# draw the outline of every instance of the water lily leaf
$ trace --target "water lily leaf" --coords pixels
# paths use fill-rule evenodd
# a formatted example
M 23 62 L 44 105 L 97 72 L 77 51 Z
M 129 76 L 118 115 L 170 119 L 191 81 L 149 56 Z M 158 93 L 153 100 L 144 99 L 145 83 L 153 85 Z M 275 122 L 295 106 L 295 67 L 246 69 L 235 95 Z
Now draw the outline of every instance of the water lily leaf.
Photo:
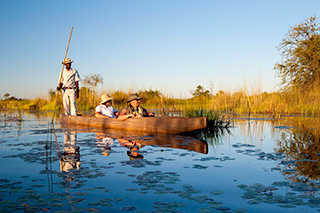
M 286 209 L 293 208 L 297 208 L 293 205 L 287 204 L 279 204 L 278 206 L 282 208 L 288 208 Z
M 225 193 L 222 191 L 212 191 L 211 194 L 214 195 L 221 195 Z
M 200 213 L 212 213 L 213 211 L 211 209 L 207 208 L 199 208 L 198 211 Z
M 234 212 L 237 213 L 245 213 L 249 211 L 246 209 L 235 209 Z
M 83 192 L 74 192 L 73 194 L 77 196 L 85 196 L 89 195 L 89 193 Z
M 136 207 L 132 206 L 128 206 L 126 207 L 122 207 L 121 210 L 124 211 L 132 211 L 136 210 Z
M 236 186 L 242 189 L 244 189 L 248 188 L 248 185 L 243 184 L 239 184 L 239 185 Z
M 251 205 L 254 205 L 259 204 L 262 202 L 258 200 L 253 199 L 255 200 L 249 200 L 247 203 Z
M 126 189 L 126 191 L 138 191 L 138 189 Z
M 52 207 L 60 207 L 65 206 L 61 203 L 54 203 L 49 205 Z
M 95 208 L 89 208 L 87 209 L 86 210 L 86 211 L 93 212 L 100 212 L 100 210 Z
M 228 211 L 231 209 L 228 207 L 218 207 L 214 209 L 216 209 L 216 210 L 224 212 L 222 211 Z
M 23 203 L 21 204 L 27 208 L 31 207 L 30 206 L 30 205 L 26 203 Z

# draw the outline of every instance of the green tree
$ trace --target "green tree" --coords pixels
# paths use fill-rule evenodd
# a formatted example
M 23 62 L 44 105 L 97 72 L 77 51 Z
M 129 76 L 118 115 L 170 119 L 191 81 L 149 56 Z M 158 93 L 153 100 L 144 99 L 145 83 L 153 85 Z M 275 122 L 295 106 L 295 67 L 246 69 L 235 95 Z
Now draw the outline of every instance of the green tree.
M 11 94 L 7 93 L 3 95 L 4 99 L 7 99 L 11 96 L 9 95 Z
M 200 85 L 198 85 L 196 90 L 195 91 L 191 91 L 191 94 L 195 97 L 202 97 L 207 98 L 211 97 L 211 92 Z
M 98 84 L 99 83 L 103 83 L 103 79 L 100 74 L 90 74 L 86 76 L 83 81 L 84 86 L 86 86 L 90 88 L 91 88 L 92 92 L 95 93 L 96 88 Z
M 103 79 L 100 74 L 90 74 L 86 76 L 85 77 L 83 81 L 84 86 L 89 88 L 90 90 L 91 88 L 92 93 L 92 97 L 93 105 L 95 105 L 96 92 L 96 88 L 99 83 L 103 84 Z
M 48 92 L 48 96 L 49 94 L 50 101 L 55 100 L 56 96 L 56 90 L 52 89 L 49 89 Z
M 320 36 L 319 34 L 320 30 L 318 20 L 315 16 L 306 19 L 304 23 L 291 27 L 285 37 L 277 48 L 281 51 L 280 56 L 281 54 L 282 61 L 276 63 L 274 68 L 276 71 L 277 76 L 281 78 L 281 83 L 285 91 L 287 90 L 298 89 L 302 90 L 307 91 L 313 87 L 318 85 L 320 81 L 320 68 L 319 64 L 320 54 Z

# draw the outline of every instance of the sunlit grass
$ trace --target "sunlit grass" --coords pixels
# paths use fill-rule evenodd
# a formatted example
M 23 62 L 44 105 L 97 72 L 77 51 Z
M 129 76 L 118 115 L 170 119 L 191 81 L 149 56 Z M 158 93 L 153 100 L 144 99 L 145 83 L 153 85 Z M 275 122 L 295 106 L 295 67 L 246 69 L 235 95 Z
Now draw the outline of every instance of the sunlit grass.
M 294 114 L 318 116 L 320 112 L 320 91 L 317 87 L 306 92 L 302 90 L 294 90 L 289 93 L 273 92 L 272 93 L 262 92 L 259 85 L 254 87 L 250 92 L 247 85 L 244 86 L 234 91 L 219 91 L 206 97 L 196 97 L 185 99 L 175 98 L 160 90 L 156 89 L 142 89 L 136 92 L 131 88 L 125 91 L 108 89 L 99 93 L 94 93 L 85 87 L 80 87 L 80 97 L 77 101 L 77 108 L 80 113 L 86 113 L 90 110 L 93 115 L 95 107 L 100 103 L 100 97 L 102 93 L 107 93 L 114 98 L 112 104 L 115 109 L 120 110 L 127 105 L 127 101 L 130 93 L 135 92 L 142 96 L 141 105 L 146 108 L 157 112 L 159 116 L 181 116 L 185 113 L 190 111 L 203 110 L 196 113 L 205 113 L 205 109 L 208 116 L 214 116 L 207 113 L 212 111 L 217 112 L 244 114 L 250 115 L 254 113 L 271 114 L 276 117 L 280 117 L 283 115 Z M 56 113 L 60 114 L 63 109 L 61 93 L 56 96 L 55 91 L 51 90 L 49 93 L 49 98 L 37 98 L 33 100 L 25 99 L 14 99 L 12 98 L 0 101 L 1 111 L 24 110 L 47 111 L 53 111 L 56 101 Z

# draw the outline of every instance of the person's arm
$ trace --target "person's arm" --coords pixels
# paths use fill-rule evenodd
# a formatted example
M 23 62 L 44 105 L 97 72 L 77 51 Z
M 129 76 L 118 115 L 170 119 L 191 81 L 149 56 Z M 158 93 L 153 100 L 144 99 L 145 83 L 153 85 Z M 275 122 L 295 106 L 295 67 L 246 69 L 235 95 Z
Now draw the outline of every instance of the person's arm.
M 79 96 L 79 83 L 78 82 L 80 81 L 76 81 L 76 97 L 78 100 Z
M 147 111 L 144 107 L 143 110 L 143 116 L 146 117 L 154 117 L 155 116 L 153 112 L 149 112 L 151 113 L 147 112 Z
M 119 116 L 118 115 L 118 120 L 121 120 L 122 121 L 129 118 L 130 118 L 135 116 L 132 114 L 126 114 L 126 109 L 124 108 L 121 112 Z
M 97 111 L 96 113 L 95 111 L 95 116 L 98 117 L 102 117 L 103 118 L 107 117 L 110 118 L 107 116 L 100 113 L 102 112 Z
M 119 116 L 119 112 L 117 111 L 115 111 L 114 114 L 117 118 Z
M 62 70 L 59 75 L 58 85 L 57 90 L 58 91 L 62 88 L 63 84 L 63 70 Z
M 112 109 L 112 114 L 117 118 L 119 116 L 119 112 L 113 107 L 111 105 Z
M 59 83 L 58 88 L 57 86 L 57 91 L 58 91 L 62 88 L 63 84 L 64 83 Z

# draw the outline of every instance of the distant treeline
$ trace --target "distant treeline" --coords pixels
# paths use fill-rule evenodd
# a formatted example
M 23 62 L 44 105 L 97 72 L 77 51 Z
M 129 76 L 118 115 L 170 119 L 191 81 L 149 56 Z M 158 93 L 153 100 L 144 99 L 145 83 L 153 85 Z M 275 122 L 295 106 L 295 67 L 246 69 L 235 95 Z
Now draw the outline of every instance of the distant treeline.
M 319 115 L 320 111 L 320 88 L 315 88 L 313 91 L 306 93 L 302 90 L 296 90 L 289 92 L 279 92 L 267 93 L 267 92 L 250 95 L 244 90 L 233 92 L 220 91 L 215 94 L 213 94 L 199 85 L 196 90 L 192 92 L 193 97 L 188 99 L 183 99 L 173 98 L 163 94 L 158 90 L 146 89 L 137 92 L 142 98 L 141 105 L 149 109 L 153 109 L 158 113 L 162 115 L 167 115 L 178 114 L 187 110 L 209 110 L 232 113 L 243 113 L 247 114 L 254 113 L 265 113 L 277 116 L 288 114 Z M 61 94 L 56 96 L 56 91 L 50 89 L 48 98 L 37 98 L 32 100 L 28 99 L 20 99 L 10 96 L 3 98 L 0 102 L 1 110 L 21 110 L 44 111 L 53 111 L 55 103 L 57 100 L 56 110 L 61 112 L 63 108 Z M 100 103 L 100 95 L 86 87 L 80 87 L 80 96 L 77 100 L 77 107 L 79 112 L 94 113 L 94 109 Z M 112 105 L 119 110 L 126 106 L 130 92 L 120 91 L 115 91 L 108 94 L 114 97 Z

